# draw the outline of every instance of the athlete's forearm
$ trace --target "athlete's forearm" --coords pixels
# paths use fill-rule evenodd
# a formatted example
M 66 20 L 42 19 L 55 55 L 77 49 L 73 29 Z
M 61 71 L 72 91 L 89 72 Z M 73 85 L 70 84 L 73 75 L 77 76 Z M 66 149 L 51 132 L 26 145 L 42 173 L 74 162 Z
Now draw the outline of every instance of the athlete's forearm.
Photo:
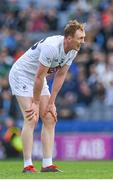
M 55 103 L 55 100 L 59 91 L 61 88 L 65 79 L 66 74 L 61 74 L 63 75 L 57 74 L 55 75 L 57 76 L 55 76 L 53 84 L 50 98 L 49 103 L 51 104 Z
M 39 104 L 40 100 L 40 97 L 44 82 L 44 77 L 46 76 L 48 69 L 49 68 L 40 63 L 36 74 L 34 86 L 33 91 L 33 102 L 37 104 Z
M 44 77 L 38 76 L 40 77 L 36 77 L 33 90 L 33 102 L 36 102 L 34 103 L 39 104 L 40 100 L 40 97 L 43 86 L 44 81 Z
M 55 76 L 52 88 L 52 90 L 49 102 L 51 104 L 55 103 L 55 100 L 59 91 L 61 88 L 65 79 L 67 72 L 69 68 L 69 66 L 68 65 L 64 65 L 59 71 L 58 70 Z

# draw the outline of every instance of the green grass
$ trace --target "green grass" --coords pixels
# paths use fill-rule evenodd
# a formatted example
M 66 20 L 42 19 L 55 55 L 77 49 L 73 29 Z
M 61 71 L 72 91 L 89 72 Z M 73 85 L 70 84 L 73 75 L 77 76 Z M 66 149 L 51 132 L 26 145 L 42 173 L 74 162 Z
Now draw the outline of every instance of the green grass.
M 21 173 L 23 166 L 23 162 L 21 161 L 10 160 L 8 161 L 0 161 L 0 179 L 113 179 L 113 161 L 60 161 L 54 162 L 65 172 L 61 173 L 42 173 L 38 172 L 33 174 L 27 174 Z M 35 161 L 34 163 L 37 169 L 40 170 L 41 162 Z

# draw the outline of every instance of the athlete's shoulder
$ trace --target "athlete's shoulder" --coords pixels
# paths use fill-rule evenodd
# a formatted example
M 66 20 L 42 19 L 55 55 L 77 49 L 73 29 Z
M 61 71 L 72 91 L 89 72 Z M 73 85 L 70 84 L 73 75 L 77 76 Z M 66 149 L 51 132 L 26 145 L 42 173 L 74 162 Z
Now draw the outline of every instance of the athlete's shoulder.
M 52 37 L 47 37 L 43 42 L 43 44 L 42 42 L 40 47 L 41 51 L 43 50 L 48 51 L 52 51 L 50 52 L 56 53 L 54 52 L 58 53 L 59 47 L 60 43 L 61 44 L 63 37 L 64 36 L 50 36 Z
M 50 36 L 45 39 L 48 40 L 53 40 L 51 39 L 55 40 L 53 39 L 59 40 L 65 37 L 61 35 L 52 35 L 54 36 Z
M 56 45 L 63 41 L 64 37 L 65 36 L 58 35 L 54 35 L 56 36 L 51 36 L 47 38 L 46 37 L 45 44 L 46 44 L 55 46 Z

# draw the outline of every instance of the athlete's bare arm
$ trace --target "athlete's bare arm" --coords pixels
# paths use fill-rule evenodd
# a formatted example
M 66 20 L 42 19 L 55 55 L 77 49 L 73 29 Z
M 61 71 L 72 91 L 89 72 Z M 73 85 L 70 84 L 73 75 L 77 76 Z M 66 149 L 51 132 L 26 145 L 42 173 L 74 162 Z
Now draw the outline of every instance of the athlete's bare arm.
M 49 112 L 51 113 L 54 118 L 55 121 L 57 121 L 57 114 L 55 104 L 55 100 L 58 93 L 61 88 L 66 76 L 67 72 L 69 68 L 69 66 L 67 65 L 65 65 L 56 72 L 53 84 L 52 89 L 51 95 L 49 101 L 45 114 Z
M 31 117 L 35 116 L 35 120 L 36 122 L 39 116 L 39 106 L 41 91 L 43 87 L 44 79 L 44 78 L 46 75 L 49 68 L 45 66 L 40 63 L 40 64 L 37 71 L 34 84 L 33 93 L 33 102 L 31 107 L 29 108 L 31 109 L 27 109 L 26 112 L 26 117 L 30 120 L 34 119 Z
M 55 103 L 55 100 L 58 93 L 62 86 L 66 76 L 67 72 L 69 68 L 69 66 L 67 65 L 65 65 L 57 71 L 55 75 L 54 82 L 53 83 L 51 95 L 49 103 L 51 104 Z
M 34 87 L 33 92 L 33 102 L 37 104 L 38 102 L 39 104 L 40 99 L 41 91 L 43 87 L 44 79 L 44 78 L 47 74 L 49 67 L 47 67 L 43 65 L 40 63 L 39 68 L 38 67 L 37 73 L 35 79 Z

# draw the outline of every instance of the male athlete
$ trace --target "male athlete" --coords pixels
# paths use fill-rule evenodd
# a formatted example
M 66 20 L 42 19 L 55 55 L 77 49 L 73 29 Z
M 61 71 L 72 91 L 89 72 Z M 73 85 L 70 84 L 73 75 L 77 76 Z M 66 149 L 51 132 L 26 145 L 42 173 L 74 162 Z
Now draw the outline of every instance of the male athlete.
M 75 58 L 79 50 L 82 43 L 84 43 L 85 34 L 84 25 L 75 20 L 69 22 L 66 26 L 64 30 L 64 36 L 59 35 L 55 36 L 52 36 L 38 42 L 34 45 L 19 58 L 13 66 L 10 72 L 9 77 L 9 82 L 12 90 L 12 94 L 16 96 L 18 102 L 24 118 L 24 122 L 21 137 L 22 135 L 23 151 L 24 163 L 24 167 L 23 172 L 35 172 L 37 171 L 33 165 L 31 155 L 32 157 L 33 133 L 34 129 L 37 122 L 39 118 L 39 113 L 42 120 L 43 124 L 41 135 L 41 138 L 43 150 L 43 156 L 41 172 L 55 172 L 60 171 L 52 162 L 52 156 L 54 141 L 55 126 L 57 119 L 57 114 L 55 104 L 55 100 L 58 93 L 61 88 L 66 76 L 66 74 L 72 62 Z M 46 76 L 50 73 L 55 73 L 54 82 L 53 82 L 51 94 L 50 94 L 47 83 Z

